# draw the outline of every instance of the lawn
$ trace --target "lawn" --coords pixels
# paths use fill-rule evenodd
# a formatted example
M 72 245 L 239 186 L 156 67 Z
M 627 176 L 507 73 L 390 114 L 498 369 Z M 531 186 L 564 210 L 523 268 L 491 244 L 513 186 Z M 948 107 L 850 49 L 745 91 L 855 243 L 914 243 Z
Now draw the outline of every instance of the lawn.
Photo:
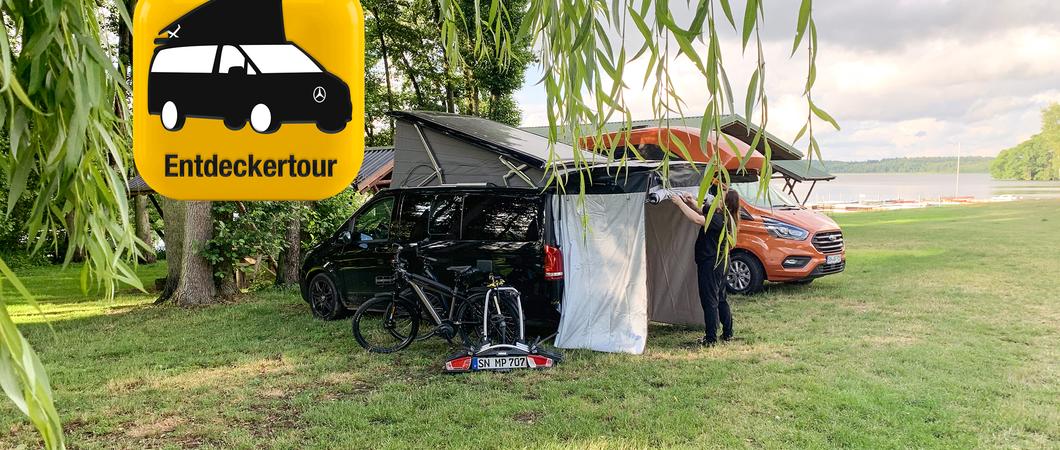
M 126 292 L 113 302 L 80 296 L 77 269 L 46 268 L 21 272 L 32 291 L 38 293 L 52 328 L 25 304 L 10 307 L 49 371 L 69 443 L 78 448 L 291 448 L 502 447 L 678 447 L 1053 448 L 1060 446 L 1060 202 L 1038 201 L 839 216 L 849 248 L 847 272 L 803 287 L 775 285 L 759 296 L 733 298 L 738 341 L 708 350 L 687 347 L 702 330 L 653 325 L 644 356 L 567 351 L 568 361 L 549 371 L 448 376 L 437 370 L 447 349 L 439 339 L 422 343 L 394 356 L 366 355 L 349 335 L 349 321 L 315 321 L 294 290 L 256 293 L 236 303 L 192 310 L 152 305 L 153 296 Z M 36 445 L 32 430 L 6 400 L 0 408 L 1 446 Z M 145 281 L 161 275 L 164 267 L 143 267 Z

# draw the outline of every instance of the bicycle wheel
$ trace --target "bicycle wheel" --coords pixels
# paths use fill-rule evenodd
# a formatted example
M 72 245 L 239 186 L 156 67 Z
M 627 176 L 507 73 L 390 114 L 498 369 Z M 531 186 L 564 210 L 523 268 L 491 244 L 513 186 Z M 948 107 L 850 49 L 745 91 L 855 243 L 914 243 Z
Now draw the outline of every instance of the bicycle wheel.
M 429 326 L 434 320 L 427 311 L 421 307 L 416 308 L 421 312 L 419 317 L 420 322 L 428 325 L 428 329 L 424 330 L 416 335 L 415 341 L 422 341 L 430 338 L 436 335 L 438 331 L 437 327 Z M 442 319 L 447 317 L 447 312 L 444 308 L 444 304 L 438 296 L 432 293 L 428 292 L 426 294 L 429 302 Z M 420 306 L 420 301 L 414 292 L 410 289 L 405 289 L 398 296 L 399 299 L 406 302 L 410 305 L 415 305 Z M 393 298 L 392 294 L 387 295 L 380 295 L 389 298 Z
M 370 352 L 379 353 L 390 353 L 402 350 L 411 344 L 417 335 L 420 322 L 418 308 L 401 299 L 394 299 L 387 297 L 377 297 L 366 302 L 359 307 L 352 318 L 352 331 L 355 338 L 360 345 Z
M 519 312 L 514 300 L 501 296 L 495 296 L 491 301 L 489 314 L 484 314 L 483 309 L 485 294 L 472 295 L 461 306 L 458 313 L 459 329 L 460 335 L 466 345 L 475 346 L 486 344 L 483 335 L 483 318 L 488 321 L 489 344 L 514 344 L 519 338 Z

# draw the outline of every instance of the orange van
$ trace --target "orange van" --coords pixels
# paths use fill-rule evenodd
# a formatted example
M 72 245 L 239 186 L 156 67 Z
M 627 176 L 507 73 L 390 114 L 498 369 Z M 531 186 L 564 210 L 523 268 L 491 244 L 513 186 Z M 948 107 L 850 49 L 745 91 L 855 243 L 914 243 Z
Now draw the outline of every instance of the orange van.
M 728 282 L 730 292 L 749 295 L 762 289 L 765 281 L 801 284 L 808 284 L 817 278 L 842 272 L 845 268 L 845 249 L 842 230 L 830 217 L 804 207 L 789 196 L 771 186 L 767 195 L 760 195 L 758 181 L 732 182 L 732 186 L 741 196 L 741 216 L 736 245 L 731 252 Z M 717 140 L 719 145 L 715 149 L 713 134 L 707 139 L 706 152 L 701 145 L 700 130 L 687 127 L 674 127 L 664 128 L 649 127 L 604 135 L 604 147 L 609 149 L 614 145 L 614 157 L 634 159 L 639 155 L 648 160 L 662 160 L 668 150 L 673 158 L 708 162 L 710 152 L 718 151 L 722 164 L 732 173 L 739 169 L 741 155 L 750 155 L 745 166 L 749 172 L 760 172 L 765 160 L 743 142 L 734 138 Z M 582 146 L 587 149 L 593 149 L 592 139 L 582 139 Z M 685 150 L 671 143 L 679 139 Z M 623 138 L 626 142 L 613 142 Z

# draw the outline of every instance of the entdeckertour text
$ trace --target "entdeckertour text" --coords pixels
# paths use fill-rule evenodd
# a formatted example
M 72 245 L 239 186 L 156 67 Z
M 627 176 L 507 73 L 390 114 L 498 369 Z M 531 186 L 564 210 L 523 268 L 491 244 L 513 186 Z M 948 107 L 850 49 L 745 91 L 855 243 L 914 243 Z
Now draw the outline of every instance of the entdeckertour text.
M 244 178 L 262 177 L 321 178 L 332 177 L 338 160 L 334 159 L 301 159 L 291 155 L 285 159 L 258 158 L 249 153 L 246 158 L 230 159 L 221 159 L 216 154 L 206 158 L 198 154 L 193 158 L 183 158 L 176 154 L 165 154 L 165 177 L 227 178 L 231 177 Z

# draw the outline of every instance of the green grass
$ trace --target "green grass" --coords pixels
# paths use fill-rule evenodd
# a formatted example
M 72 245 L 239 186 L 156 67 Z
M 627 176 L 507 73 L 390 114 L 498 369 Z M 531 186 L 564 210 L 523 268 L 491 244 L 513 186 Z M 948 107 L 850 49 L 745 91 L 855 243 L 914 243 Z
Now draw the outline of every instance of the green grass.
M 568 360 L 551 371 L 447 376 L 437 371 L 447 348 L 435 339 L 393 356 L 366 355 L 349 336 L 349 322 L 316 322 L 293 290 L 261 293 L 236 303 L 191 310 L 151 305 L 152 295 L 124 294 L 113 303 L 80 296 L 77 270 L 42 269 L 22 273 L 52 320 L 50 330 L 29 307 L 10 307 L 49 370 L 69 442 L 80 448 L 204 447 L 221 448 L 351 448 L 467 446 L 566 447 L 836 447 L 1057 448 L 1060 439 L 1060 202 L 1043 201 L 839 216 L 849 247 L 847 272 L 804 287 L 774 286 L 761 296 L 733 298 L 739 341 L 712 349 L 687 348 L 702 330 L 653 325 L 644 356 L 567 351 Z M 10 429 L 0 446 L 36 445 L 33 431 L 8 403 L 2 402 L 0 426 Z M 162 267 L 147 267 L 145 280 L 160 275 Z

